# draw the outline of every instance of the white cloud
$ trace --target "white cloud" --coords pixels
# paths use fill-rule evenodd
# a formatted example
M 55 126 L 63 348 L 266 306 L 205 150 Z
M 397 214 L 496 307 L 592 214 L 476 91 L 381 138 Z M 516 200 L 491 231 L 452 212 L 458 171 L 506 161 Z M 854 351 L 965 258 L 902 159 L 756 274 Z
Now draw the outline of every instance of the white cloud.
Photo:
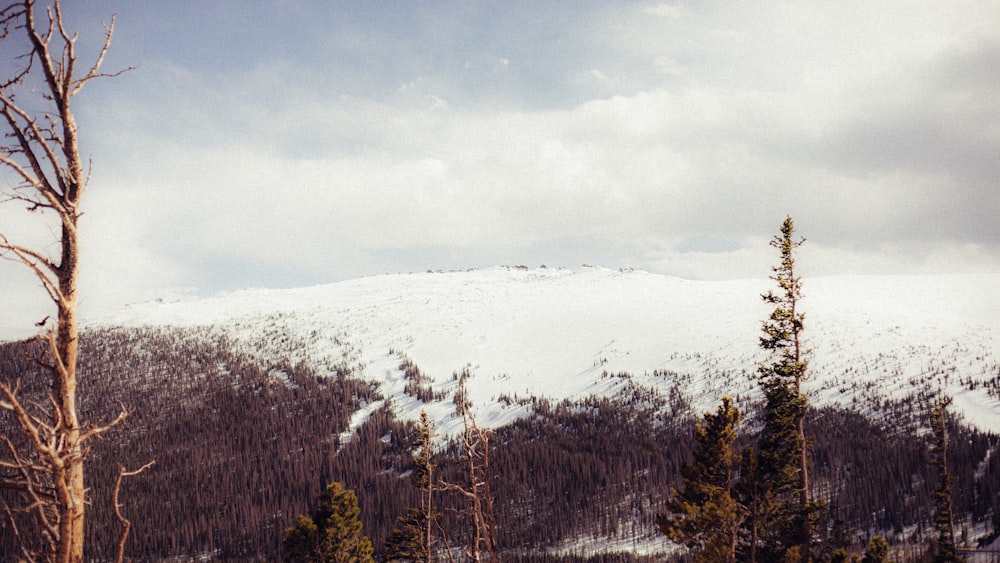
M 403 47 L 378 47 L 391 30 L 351 29 L 338 52 L 335 31 L 309 56 L 276 55 L 208 71 L 161 53 L 119 83 L 102 85 L 81 111 L 81 132 L 95 154 L 95 184 L 87 202 L 88 273 L 97 303 L 142 299 L 195 286 L 216 288 L 355 275 L 438 260 L 529 255 L 554 266 L 565 260 L 599 262 L 619 250 L 641 267 L 699 278 L 762 276 L 771 260 L 766 241 L 789 212 L 808 237 L 817 273 L 996 268 L 1000 237 L 993 215 L 1000 205 L 994 186 L 1000 145 L 1000 87 L 993 69 L 1000 53 L 1000 9 L 989 3 L 898 5 L 860 3 L 615 5 L 525 19 L 502 9 L 474 34 L 450 13 L 431 16 L 456 34 L 433 36 L 409 20 Z M 732 242 L 734 250 L 703 253 L 677 250 L 698 236 Z
M 681 17 L 683 13 L 682 9 L 675 5 L 662 3 L 654 6 L 650 6 L 644 9 L 643 8 L 643 13 L 655 16 L 669 18 L 673 19 Z

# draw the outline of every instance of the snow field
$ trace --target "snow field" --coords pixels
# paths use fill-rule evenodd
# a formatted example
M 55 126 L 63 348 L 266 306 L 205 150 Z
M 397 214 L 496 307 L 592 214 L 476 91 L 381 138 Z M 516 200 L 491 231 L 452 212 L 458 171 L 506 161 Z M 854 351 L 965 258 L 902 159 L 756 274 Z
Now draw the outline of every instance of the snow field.
M 620 392 L 621 382 L 601 375 L 628 372 L 634 383 L 667 392 L 675 383 L 699 411 L 714 408 L 722 394 L 747 399 L 757 395 L 753 374 L 764 357 L 757 347 L 761 321 L 771 312 L 759 295 L 773 286 L 769 280 L 691 281 L 639 271 L 584 267 L 576 269 L 526 269 L 501 267 L 463 272 L 384 275 L 295 290 L 244 290 L 199 300 L 134 305 L 108 317 L 91 319 L 84 325 L 161 325 L 221 327 L 262 357 L 279 352 L 318 366 L 348 365 L 357 375 L 377 384 L 401 417 L 415 419 L 425 409 L 445 436 L 460 429 L 450 398 L 425 404 L 402 392 L 406 382 L 399 367 L 402 356 L 410 359 L 430 379 L 434 392 L 454 391 L 453 373 L 468 367 L 472 375 L 467 387 L 480 425 L 501 426 L 528 412 L 525 406 L 503 404 L 498 397 L 544 397 L 555 400 Z M 806 314 L 805 342 L 811 349 L 811 376 L 805 387 L 814 405 L 839 404 L 877 413 L 879 403 L 912 396 L 921 390 L 954 395 L 953 408 L 978 427 L 1000 433 L 997 356 L 1000 352 L 1000 275 L 945 275 L 941 276 L 845 276 L 805 279 L 801 308 Z M 657 370 L 672 373 L 673 380 L 652 375 Z

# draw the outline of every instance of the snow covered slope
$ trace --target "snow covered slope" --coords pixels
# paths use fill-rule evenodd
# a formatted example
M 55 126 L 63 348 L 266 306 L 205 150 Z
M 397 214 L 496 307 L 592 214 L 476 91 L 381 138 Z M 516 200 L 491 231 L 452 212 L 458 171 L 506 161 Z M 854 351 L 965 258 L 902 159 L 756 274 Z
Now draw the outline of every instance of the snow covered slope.
M 586 267 L 571 269 L 498 268 L 463 272 L 384 275 L 294 290 L 245 290 L 200 300 L 135 305 L 111 317 L 89 320 L 88 326 L 213 326 L 226 331 L 263 358 L 277 354 L 323 366 L 348 365 L 365 378 L 377 383 L 402 416 L 410 417 L 424 407 L 448 430 L 449 399 L 428 406 L 403 393 L 402 358 L 408 358 L 433 379 L 434 391 L 454 390 L 453 372 L 470 367 L 469 391 L 482 425 L 496 426 L 524 413 L 525 407 L 499 401 L 500 396 L 562 398 L 618 393 L 624 379 L 601 375 L 630 372 L 632 384 L 666 391 L 675 384 L 700 410 L 712 408 L 724 393 L 745 399 L 758 393 L 751 377 L 761 356 L 756 347 L 761 321 L 771 312 L 758 296 L 772 286 L 769 280 L 690 281 L 639 271 Z M 812 278 L 804 281 L 807 344 L 812 348 L 811 376 L 806 389 L 815 405 L 855 403 L 867 411 L 884 399 L 902 398 L 922 390 L 944 390 L 955 397 L 954 407 L 980 428 L 1000 432 L 1000 367 L 1000 275 L 952 275 L 948 276 L 867 276 Z

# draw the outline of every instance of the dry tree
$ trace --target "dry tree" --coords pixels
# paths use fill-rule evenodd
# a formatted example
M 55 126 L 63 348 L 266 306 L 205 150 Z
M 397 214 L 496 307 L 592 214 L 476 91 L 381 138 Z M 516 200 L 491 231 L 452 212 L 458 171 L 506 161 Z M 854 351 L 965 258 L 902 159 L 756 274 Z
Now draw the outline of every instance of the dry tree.
M 79 150 L 77 126 L 70 103 L 89 81 L 122 73 L 103 73 L 101 67 L 113 36 L 114 18 L 105 27 L 104 41 L 92 64 L 78 69 L 77 35 L 67 31 L 59 1 L 55 0 L 42 10 L 35 0 L 22 0 L 0 7 L 0 48 L 5 58 L 0 67 L 10 74 L 0 77 L 0 175 L 0 202 L 23 205 L 56 234 L 55 252 L 46 247 L 17 243 L 0 231 L 0 257 L 23 264 L 34 274 L 57 309 L 54 320 L 41 322 L 39 337 L 45 344 L 37 362 L 51 382 L 47 396 L 37 401 L 22 396 L 21 381 L 0 381 L 0 410 L 6 411 L 12 420 L 1 437 L 0 481 L 5 489 L 16 491 L 15 497 L 6 496 L 3 505 L 8 528 L 19 545 L 23 559 L 78 563 L 84 558 L 84 520 L 88 502 L 84 478 L 84 465 L 91 440 L 123 422 L 129 414 L 124 407 L 109 423 L 93 424 L 79 420 L 77 392 L 79 239 L 78 222 L 82 214 L 81 203 L 90 175 L 90 162 L 85 163 Z M 135 473 L 122 469 L 121 476 Z
M 484 560 L 494 563 L 499 562 L 497 543 L 497 528 L 494 516 L 493 496 L 491 488 L 492 474 L 490 463 L 490 430 L 479 427 L 472 412 L 465 385 L 470 374 L 467 368 L 456 375 L 459 385 L 455 395 L 456 411 L 463 419 L 463 432 L 460 445 L 468 483 L 464 486 L 442 481 L 443 488 L 457 493 L 466 499 L 467 505 L 465 512 L 472 522 L 472 539 L 465 553 L 467 559 L 477 563 Z

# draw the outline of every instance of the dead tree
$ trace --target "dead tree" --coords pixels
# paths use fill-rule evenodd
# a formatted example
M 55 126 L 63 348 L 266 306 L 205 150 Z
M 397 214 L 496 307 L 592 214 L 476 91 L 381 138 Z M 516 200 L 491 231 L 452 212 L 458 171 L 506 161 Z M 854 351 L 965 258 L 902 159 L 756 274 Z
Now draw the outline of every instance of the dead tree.
M 469 560 L 477 563 L 485 560 L 494 563 L 500 562 L 497 549 L 497 534 L 491 488 L 491 471 L 489 453 L 490 430 L 478 427 L 464 386 L 469 373 L 466 368 L 458 375 L 459 387 L 455 395 L 456 410 L 463 418 L 462 455 L 468 478 L 468 485 L 464 487 L 457 484 L 442 482 L 444 488 L 458 493 L 464 497 L 468 504 L 466 512 L 472 522 L 472 540 L 466 551 L 466 556 Z
M 41 11 L 35 0 L 22 0 L 0 7 L 0 51 L 12 59 L 2 67 L 14 70 L 0 82 L 0 168 L 3 172 L 0 201 L 23 205 L 57 234 L 57 251 L 17 243 L 0 232 L 0 256 L 26 265 L 33 272 L 56 307 L 55 322 L 42 322 L 40 337 L 47 344 L 38 364 L 51 376 L 50 393 L 40 402 L 20 398 L 20 382 L 0 382 L 0 409 L 12 416 L 22 435 L 16 440 L 3 436 L 6 451 L 0 454 L 3 486 L 17 490 L 23 504 L 4 507 L 11 528 L 20 540 L 30 533 L 34 543 L 29 547 L 22 542 L 22 556 L 29 560 L 82 562 L 84 550 L 84 517 L 88 501 L 84 481 L 84 465 L 90 440 L 125 420 L 127 413 L 124 408 L 112 422 L 103 425 L 82 423 L 77 412 L 78 294 L 79 254 L 78 229 L 82 199 L 90 174 L 89 162 L 86 167 L 79 151 L 77 126 L 70 103 L 90 80 L 119 74 L 105 74 L 100 70 L 113 35 L 114 19 L 107 25 L 103 45 L 92 64 L 80 72 L 75 46 L 77 35 L 66 30 L 58 0 Z M 18 527 L 17 520 L 28 516 L 33 524 L 31 532 Z

